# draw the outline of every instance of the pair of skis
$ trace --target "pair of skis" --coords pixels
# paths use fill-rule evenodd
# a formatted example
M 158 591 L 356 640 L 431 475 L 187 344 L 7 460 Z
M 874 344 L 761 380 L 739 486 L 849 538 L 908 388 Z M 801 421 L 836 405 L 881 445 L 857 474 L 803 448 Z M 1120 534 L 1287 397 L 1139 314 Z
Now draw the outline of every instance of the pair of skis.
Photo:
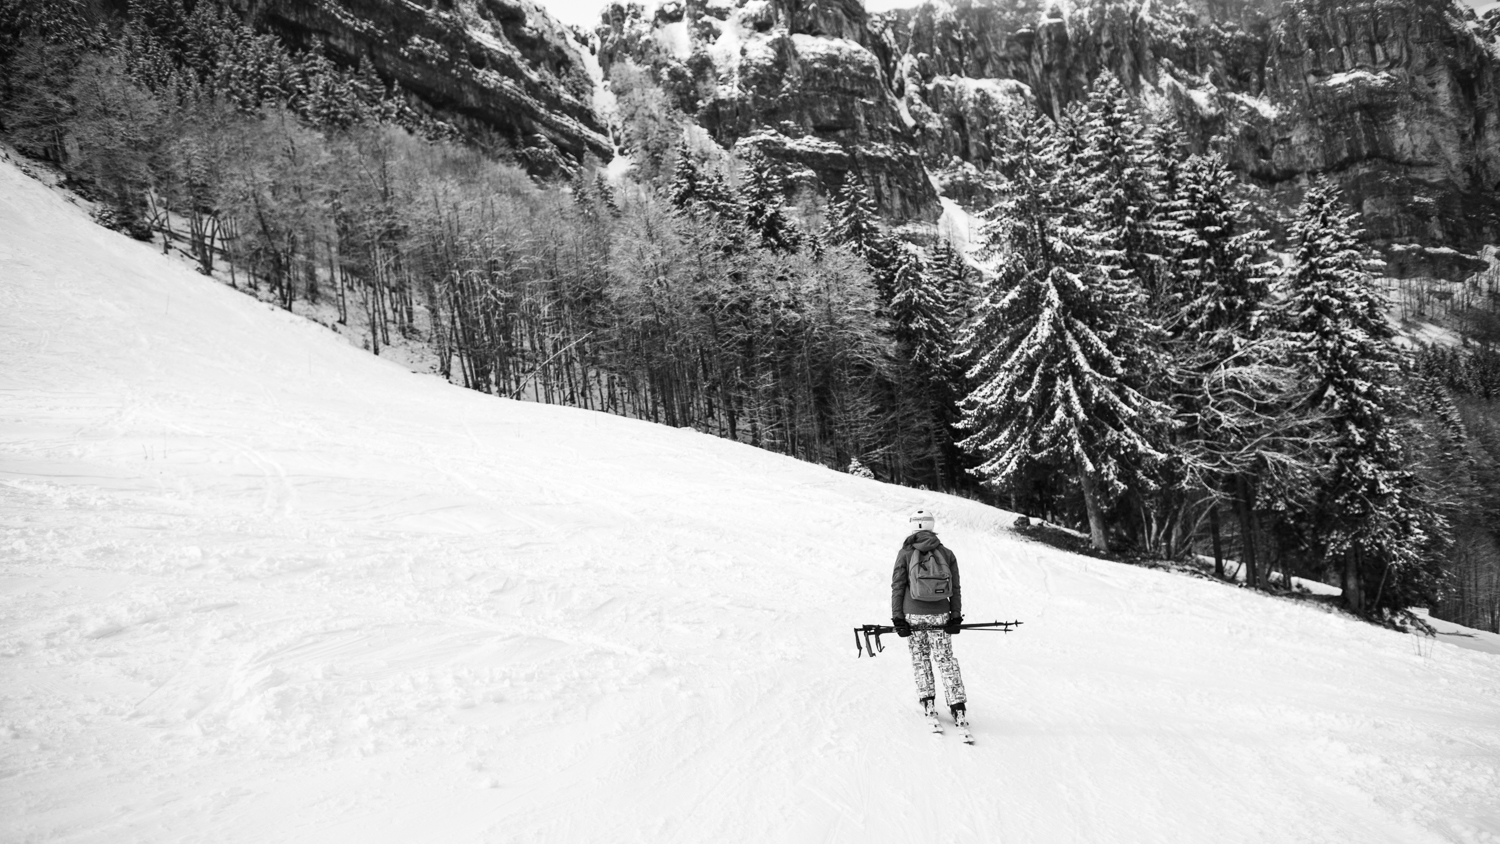
M 975 744 L 975 738 L 965 716 L 964 720 L 954 722 L 960 731 L 963 742 L 970 745 Z M 944 730 L 937 712 L 934 710 L 925 714 L 931 730 L 935 734 L 942 734 Z

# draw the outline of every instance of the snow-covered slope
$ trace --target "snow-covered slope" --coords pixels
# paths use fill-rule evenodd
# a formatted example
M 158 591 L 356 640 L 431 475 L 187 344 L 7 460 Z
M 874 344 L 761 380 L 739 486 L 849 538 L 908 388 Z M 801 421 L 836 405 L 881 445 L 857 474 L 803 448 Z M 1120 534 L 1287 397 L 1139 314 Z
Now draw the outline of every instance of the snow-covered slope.
M 105 231 L 7 163 L 0 165 L 0 840 L 89 842 L 776 841 L 916 842 L 1495 841 L 1500 827 L 1500 663 L 1495 656 L 1361 625 L 1309 608 L 1188 578 L 1081 558 L 1018 540 L 1005 514 L 968 502 L 861 480 L 706 436 L 608 416 L 479 396 L 403 370 Z M 957 639 L 979 744 L 924 733 L 900 641 L 876 659 L 855 659 L 850 627 L 886 618 L 889 566 L 909 509 L 935 509 L 941 534 L 961 558 L 969 618 L 1024 618 L 1017 634 L 969 633 Z

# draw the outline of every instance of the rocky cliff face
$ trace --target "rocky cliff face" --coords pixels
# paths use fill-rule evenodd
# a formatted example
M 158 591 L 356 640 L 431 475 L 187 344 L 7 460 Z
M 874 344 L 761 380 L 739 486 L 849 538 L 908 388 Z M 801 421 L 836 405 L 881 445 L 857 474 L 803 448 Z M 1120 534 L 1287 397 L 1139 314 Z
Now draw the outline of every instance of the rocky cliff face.
M 1254 178 L 1277 186 L 1310 172 L 1335 174 L 1361 209 L 1371 234 L 1389 246 L 1399 268 L 1420 271 L 1426 264 L 1443 263 L 1441 250 L 1424 257 L 1421 245 L 1452 246 L 1473 250 L 1500 237 L 1500 64 L 1489 46 L 1476 37 L 1453 4 L 1439 0 L 1380 0 L 1347 5 L 1304 0 L 1290 4 L 1276 19 L 1269 43 L 1263 98 L 1273 106 L 1270 113 L 1247 123 L 1237 134 L 1234 163 Z
M 589 154 L 607 160 L 614 149 L 606 125 L 595 105 L 596 81 L 589 72 L 587 51 L 559 24 L 529 0 L 240 0 L 242 11 L 258 25 L 276 32 L 296 47 L 321 49 L 345 64 L 371 65 L 383 78 L 394 81 L 415 108 L 458 127 L 465 134 L 482 141 L 499 140 L 516 150 L 534 173 L 558 174 Z
M 1330 174 L 1342 184 L 1397 273 L 1461 274 L 1468 265 L 1455 250 L 1471 252 L 1500 241 L 1500 64 L 1495 37 L 1452 0 L 932 0 L 909 10 L 869 15 L 859 0 L 666 0 L 651 8 L 623 0 L 606 8 L 601 24 L 588 36 L 562 28 L 530 0 L 235 0 L 252 19 L 301 46 L 321 48 L 346 63 L 367 63 L 407 92 L 412 104 L 478 138 L 499 138 L 517 150 L 536 174 L 561 173 L 589 154 L 607 161 L 612 151 L 602 80 L 625 60 L 649 69 L 677 105 L 725 149 L 752 146 L 790 167 L 794 183 L 825 193 L 853 175 L 869 184 L 881 208 L 895 221 L 931 222 L 940 214 L 940 197 L 980 206 L 997 147 L 996 118 L 1009 108 L 1038 108 L 1052 114 L 1083 96 L 1099 73 L 1114 73 L 1157 109 L 1176 113 L 1192 149 L 1204 150 L 1214 137 L 1237 171 L 1289 205 L 1297 200 L 1309 174 Z
M 1192 147 L 1201 151 L 1215 135 L 1237 170 L 1288 203 L 1295 202 L 1308 174 L 1330 174 L 1344 186 L 1377 243 L 1387 248 L 1395 272 L 1461 273 L 1466 266 L 1450 247 L 1473 251 L 1500 238 L 1500 61 L 1472 15 L 1448 0 L 967 0 L 871 16 L 854 0 L 685 0 L 646 11 L 638 5 L 614 5 L 597 32 L 605 71 L 624 58 L 653 69 L 681 106 L 724 147 L 751 143 L 798 169 L 807 181 L 831 189 L 853 171 L 872 184 L 883 209 L 897 220 L 932 220 L 939 193 L 961 201 L 983 201 L 983 172 L 993 160 L 995 115 L 1020 103 L 1053 113 L 1083 96 L 1098 73 L 1112 72 L 1149 101 L 1178 114 Z
M 792 181 L 819 190 L 835 188 L 852 172 L 869 184 L 882 208 L 895 218 L 935 220 L 939 197 L 924 168 L 910 117 L 904 113 L 878 58 L 865 46 L 868 19 L 859 0 L 689 0 L 667 3 L 649 13 L 637 4 L 609 6 L 598 32 L 601 62 L 606 72 L 625 60 L 653 69 L 678 106 L 695 118 L 718 144 L 727 149 L 755 147 L 774 160 L 790 165 Z

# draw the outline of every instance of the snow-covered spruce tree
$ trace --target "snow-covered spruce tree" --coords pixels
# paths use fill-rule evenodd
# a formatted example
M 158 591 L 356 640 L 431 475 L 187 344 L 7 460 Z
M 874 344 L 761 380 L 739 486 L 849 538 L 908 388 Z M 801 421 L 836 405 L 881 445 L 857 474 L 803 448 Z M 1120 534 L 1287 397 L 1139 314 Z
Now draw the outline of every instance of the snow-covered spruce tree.
M 1097 78 L 1085 104 L 1069 109 L 1063 133 L 1074 161 L 1091 187 L 1087 227 L 1103 233 L 1118 252 L 1118 264 L 1125 279 L 1140 292 L 1133 302 L 1141 318 L 1127 322 L 1128 330 L 1116 337 L 1111 347 L 1121 356 L 1133 387 L 1149 397 L 1164 401 L 1173 391 L 1161 324 L 1169 317 L 1177 257 L 1183 247 L 1181 228 L 1170 214 L 1180 146 L 1176 123 L 1145 124 L 1140 108 L 1114 76 L 1106 73 Z M 1127 523 L 1139 531 L 1138 544 L 1165 557 L 1176 556 L 1183 541 L 1182 518 L 1187 498 L 1179 461 L 1171 452 L 1172 438 L 1163 441 L 1169 459 L 1156 462 L 1158 477 L 1149 494 L 1144 490 L 1122 503 L 1133 512 Z
M 1290 230 L 1295 259 L 1279 281 L 1286 304 L 1286 327 L 1300 343 L 1303 364 L 1317 386 L 1312 401 L 1329 415 L 1334 437 L 1324 456 L 1329 468 L 1312 510 L 1303 515 L 1301 535 L 1309 550 L 1339 576 L 1347 609 L 1373 617 L 1427 604 L 1438 596 L 1441 578 L 1436 553 L 1448 530 L 1414 475 L 1398 418 L 1405 410 L 1399 391 L 1400 355 L 1386 312 L 1386 302 L 1374 284 L 1352 212 L 1343 210 L 1335 189 L 1324 181 L 1311 186 Z
M 912 462 L 931 462 L 930 472 L 916 469 L 909 474 L 913 478 L 929 478 L 932 486 L 951 488 L 957 487 L 957 454 L 950 428 L 957 422 L 956 410 L 958 373 L 952 359 L 954 348 L 953 328 L 958 322 L 955 306 L 920 252 L 902 247 L 895 257 L 891 300 L 888 308 L 900 373 L 895 396 L 901 418 L 900 430 L 905 442 L 901 452 Z
M 1089 173 L 1096 192 L 1091 205 L 1097 226 L 1105 228 L 1120 254 L 1120 261 L 1153 300 L 1172 248 L 1172 221 L 1157 212 L 1165 197 L 1160 184 L 1165 163 L 1161 144 L 1153 144 L 1130 96 L 1112 73 L 1104 73 L 1096 80 L 1088 98 L 1079 128 L 1083 145 L 1076 158 Z
M 699 167 L 693 156 L 685 138 L 676 148 L 672 176 L 667 188 L 667 196 L 671 204 L 678 209 L 688 208 L 702 197 L 702 175 Z
M 730 187 L 723 175 L 715 169 L 703 174 L 699 186 L 698 204 L 712 213 L 725 223 L 733 223 L 737 229 L 745 229 L 744 221 L 746 213 L 742 200 Z
M 1213 539 L 1216 565 L 1222 573 L 1219 507 L 1228 502 L 1239 520 L 1240 556 L 1249 586 L 1259 585 L 1258 523 L 1279 517 L 1263 505 L 1262 498 L 1274 499 L 1281 509 L 1300 505 L 1295 496 L 1313 486 L 1318 421 L 1307 410 L 1309 387 L 1297 367 L 1291 338 L 1267 317 L 1271 267 L 1262 261 L 1268 250 L 1263 232 L 1244 229 L 1244 202 L 1236 198 L 1237 181 L 1217 155 L 1191 157 L 1181 168 L 1169 212 L 1181 239 L 1173 273 L 1163 291 L 1165 345 L 1170 363 L 1165 372 L 1178 422 L 1177 447 L 1167 465 L 1185 494 L 1179 500 L 1182 518 L 1207 514 Z
M 596 168 L 593 174 L 593 188 L 598 200 L 605 210 L 612 216 L 617 217 L 621 216 L 621 208 L 618 201 L 616 188 L 606 177 L 604 173 Z M 585 165 L 589 163 L 586 158 Z
M 1103 513 L 1109 502 L 1127 489 L 1142 490 L 1151 486 L 1146 466 L 1162 457 L 1153 438 L 1166 410 L 1131 386 L 1122 349 L 1140 336 L 1139 293 L 1124 273 L 1112 233 L 1091 226 L 1097 215 L 1098 187 L 1066 153 L 1067 140 L 1041 116 L 1023 116 L 1011 129 L 1004 169 L 1008 176 L 998 203 L 986 212 L 981 233 L 983 252 L 996 262 L 977 315 L 959 339 L 959 355 L 971 365 L 966 376 L 974 386 L 962 402 L 962 427 L 970 433 L 960 444 L 981 460 L 974 472 L 991 486 L 1004 490 L 1035 468 L 1069 473 L 1079 481 L 1093 545 L 1103 551 L 1110 547 Z
M 927 380 L 941 380 L 951 365 L 949 361 L 953 348 L 954 305 L 937 285 L 920 253 L 903 248 L 896 258 L 890 313 L 898 350 L 904 358 L 912 362 Z
M 743 179 L 740 190 L 746 215 L 745 220 L 749 229 L 758 235 L 763 246 L 778 251 L 795 251 L 800 245 L 801 233 L 785 208 L 786 185 L 779 168 L 753 147 L 743 157 Z
M 836 245 L 847 245 L 859 256 L 868 260 L 873 253 L 885 253 L 890 247 L 884 233 L 876 221 L 877 216 L 874 204 L 867 187 L 851 176 L 836 190 L 830 201 L 825 236 L 827 241 Z
M 1250 338 L 1253 319 L 1271 290 L 1267 266 L 1261 263 L 1269 248 L 1264 233 L 1244 226 L 1245 203 L 1234 196 L 1239 183 L 1218 154 L 1191 157 L 1180 170 L 1176 199 L 1168 211 L 1180 235 L 1175 282 L 1170 299 L 1173 321 L 1164 327 L 1174 335 L 1202 337 L 1212 344 L 1216 355 L 1225 358 Z
M 358 86 L 354 77 L 336 68 L 330 60 L 320 54 L 312 53 L 302 62 L 303 86 L 306 94 L 301 114 L 315 126 L 332 129 L 345 129 L 365 119 L 367 110 L 357 95 Z
M 946 238 L 934 246 L 929 264 L 929 272 L 936 288 L 951 307 L 955 326 L 959 325 L 972 316 L 975 296 L 974 283 L 974 274 L 962 255 Z
M 942 420 L 943 464 L 946 488 L 955 490 L 965 485 L 965 455 L 957 444 L 957 428 L 960 418 L 958 400 L 968 392 L 963 369 L 954 355 L 959 327 L 973 318 L 975 303 L 975 274 L 963 255 L 947 240 L 942 240 L 934 248 L 928 271 L 929 282 L 947 309 L 948 358 L 941 383 L 938 418 Z
M 879 225 L 876 209 L 867 186 L 850 175 L 835 192 L 830 202 L 823 237 L 830 245 L 846 245 L 868 265 L 873 275 L 882 302 L 890 301 L 896 246 Z
M 717 169 L 702 166 L 685 136 L 675 153 L 672 176 L 665 191 L 666 199 L 678 213 L 697 218 L 702 228 L 699 246 L 724 254 L 745 253 L 751 242 L 760 240 L 749 228 L 746 204 L 729 186 Z

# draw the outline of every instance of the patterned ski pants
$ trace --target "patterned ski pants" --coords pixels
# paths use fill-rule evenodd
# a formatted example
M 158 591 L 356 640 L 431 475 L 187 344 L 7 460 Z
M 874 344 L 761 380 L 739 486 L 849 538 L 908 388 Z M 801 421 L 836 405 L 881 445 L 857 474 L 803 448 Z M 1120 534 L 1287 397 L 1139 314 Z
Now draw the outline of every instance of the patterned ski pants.
M 914 675 L 920 700 L 936 697 L 932 661 L 936 662 L 944 684 L 945 700 L 949 707 L 967 701 L 958 663 L 952 652 L 951 635 L 941 630 L 913 630 L 909 643 Z M 939 626 L 947 622 L 949 613 L 907 615 L 907 621 L 912 627 Z

